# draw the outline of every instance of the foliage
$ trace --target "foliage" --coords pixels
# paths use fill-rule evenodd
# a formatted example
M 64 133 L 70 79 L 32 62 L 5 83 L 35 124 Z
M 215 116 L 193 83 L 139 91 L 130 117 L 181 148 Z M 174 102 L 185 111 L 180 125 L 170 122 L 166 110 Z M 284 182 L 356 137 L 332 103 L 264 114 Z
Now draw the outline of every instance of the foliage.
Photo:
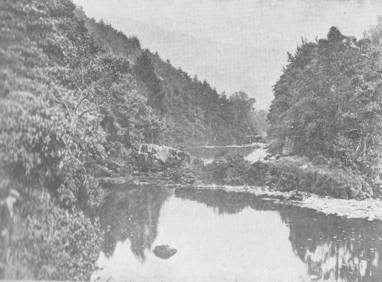
M 206 165 L 200 173 L 206 183 L 225 185 L 240 185 L 265 186 L 276 191 L 299 191 L 313 193 L 322 196 L 328 196 L 336 198 L 349 199 L 362 199 L 369 198 L 375 195 L 371 187 L 363 177 L 352 170 L 338 167 L 326 164 L 315 164 L 311 162 L 305 157 L 283 157 L 276 161 L 271 161 L 263 162 L 259 161 L 252 164 L 244 160 L 243 156 L 237 155 L 229 155 L 222 159 L 217 160 L 210 164 Z
M 163 115 L 166 127 L 162 138 L 163 142 L 176 146 L 181 143 L 187 146 L 211 144 L 224 144 L 245 143 L 245 136 L 256 134 L 257 130 L 252 123 L 253 105 L 256 100 L 248 98 L 247 94 L 242 92 L 234 93 L 228 98 L 224 95 L 219 95 L 206 81 L 202 82 L 195 78 L 191 79 L 186 73 L 164 62 L 156 55 L 151 56 L 157 75 L 162 79 L 162 90 L 165 94 L 161 101 L 160 109 L 167 109 L 167 112 Z
M 142 50 L 139 41 L 134 37 L 130 38 L 108 25 L 90 20 L 69 0 L 0 0 L 0 173 L 18 185 L 12 188 L 22 195 L 17 214 L 6 225 L 6 229 L 12 239 L 0 245 L 2 253 L 14 255 L 15 263 L 7 266 L 23 265 L 27 271 L 7 272 L 9 278 L 69 280 L 87 280 L 94 267 L 100 244 L 100 233 L 97 221 L 87 217 L 93 209 L 101 204 L 104 193 L 96 178 L 104 173 L 112 174 L 116 171 L 131 172 L 135 164 L 133 156 L 141 143 L 167 143 L 179 146 L 208 142 L 219 143 L 239 142 L 247 132 L 254 130 L 250 119 L 254 101 L 243 93 L 236 94 L 229 98 L 221 96 L 206 83 L 191 78 L 182 71 L 178 70 L 147 50 Z M 174 171 L 167 171 L 169 178 L 186 178 L 192 182 L 195 175 L 187 168 L 181 167 Z M 4 202 L 8 190 L 0 186 L 0 203 Z M 15 227 L 20 222 L 20 234 L 16 236 Z
M 107 157 L 127 156 L 130 148 L 143 141 L 155 141 L 161 126 L 143 96 L 137 93 L 128 60 L 108 55 L 96 43 L 94 39 L 88 32 L 82 19 L 76 16 L 75 7 L 71 1 L 63 0 L 57 1 L 42 0 L 38 1 L 2 1 L 1 17 L 7 19 L 1 27 L 0 60 L 4 62 L 4 68 L 0 69 L 2 94 L 1 113 L 1 155 L 9 171 L 15 171 L 18 177 L 24 176 L 29 180 L 37 180 L 62 198 L 63 202 L 82 203 L 100 193 L 97 182 L 93 176 L 92 164 L 101 162 Z
M 137 59 L 134 66 L 134 72 L 138 77 L 140 79 L 144 82 L 148 89 L 150 93 L 149 98 L 149 103 L 155 107 L 161 102 L 161 98 L 156 97 L 158 96 L 163 98 L 160 92 L 161 90 L 161 86 L 159 78 L 155 75 L 155 70 L 150 58 L 150 54 L 148 50 L 147 50 L 142 52 L 142 53 Z
M 22 194 L 22 200 L 17 202 L 14 211 L 10 217 L 2 217 L 2 223 L 0 227 L 3 238 L 5 233 L 8 239 L 2 241 L 3 245 L 0 251 L 0 275 L 2 279 L 71 280 L 88 280 L 95 269 L 94 264 L 102 247 L 102 233 L 98 221 L 93 221 L 88 218 L 79 210 L 68 211 L 57 206 L 46 194 L 39 192 L 27 193 Z M 13 187 L 18 183 L 12 182 Z
M 217 184 L 234 185 L 240 185 L 247 184 L 245 178 L 250 165 L 240 154 L 229 154 L 225 156 L 225 157 L 206 165 L 204 172 L 204 181 L 211 183 Z
M 345 37 L 333 26 L 328 33 L 328 39 L 321 39 L 317 42 L 303 42 L 294 55 L 289 54 L 289 62 L 279 80 L 274 87 L 275 96 L 268 116 L 270 124 L 269 135 L 275 140 L 275 144 L 279 144 L 278 151 L 288 143 L 293 153 L 311 157 L 319 155 L 340 160 L 343 165 L 364 173 L 373 183 L 379 173 L 378 164 L 380 160 L 381 123 L 382 89 L 381 64 L 382 60 L 380 48 L 363 39 L 358 41 L 353 37 Z
M 63 112 L 56 106 L 52 106 L 29 93 L 15 93 L 11 92 L 0 104 L 0 136 L 1 162 L 4 168 L 15 178 L 22 179 L 28 183 L 36 185 L 40 184 L 50 189 L 66 205 L 71 205 L 75 203 L 90 204 L 96 203 L 100 194 L 97 182 L 86 169 L 86 164 L 100 158 L 105 153 L 102 146 L 103 134 L 97 127 L 97 118 L 95 117 L 73 121 L 67 119 Z
M 102 21 L 97 22 L 93 19 L 88 19 L 82 9 L 77 7 L 76 11 L 79 17 L 86 20 L 85 24 L 90 33 L 94 35 L 97 40 L 97 42 L 102 43 L 102 48 L 109 52 L 114 54 L 118 57 L 123 57 L 132 56 L 141 49 L 141 45 L 137 37 L 128 37 L 120 31 L 116 31 L 110 24 L 107 24 L 101 20 Z
M 268 112 L 265 110 L 255 110 L 252 116 L 252 120 L 253 126 L 256 130 L 258 134 L 265 136 L 266 134 L 268 130 L 268 125 L 267 118 Z
M 95 270 L 94 264 L 101 250 L 102 239 L 98 222 L 92 222 L 79 211 L 71 213 L 52 205 L 42 212 L 42 217 L 38 216 L 38 213 L 34 213 L 27 221 L 27 235 L 20 243 L 26 245 L 25 255 L 28 262 L 34 270 L 36 279 L 69 280 L 89 280 L 91 272 Z
M 136 80 L 136 90 L 147 98 L 147 104 L 153 108 L 155 114 L 162 120 L 163 128 L 163 133 L 158 136 L 158 141 L 176 147 L 199 145 L 208 143 L 217 144 L 245 143 L 245 136 L 256 134 L 258 130 L 253 122 L 254 117 L 253 110 L 254 99 L 250 99 L 244 92 L 237 92 L 228 98 L 224 95 L 220 95 L 206 82 L 199 81 L 196 77 L 192 78 L 185 72 L 172 66 L 169 61 L 163 61 L 158 54 L 154 54 L 147 50 L 142 50 L 138 44 L 132 44 L 135 38 L 129 38 L 102 22 L 97 22 L 82 15 L 90 32 L 96 39 L 100 46 L 111 46 L 106 49 L 113 55 L 127 58 L 131 64 Z
M 352 170 L 325 164 L 318 165 L 310 162 L 304 157 L 284 157 L 276 162 L 267 163 L 267 177 L 266 182 L 268 186 L 275 190 L 288 191 L 297 190 L 312 193 L 323 196 L 329 196 L 337 198 L 350 199 L 363 199 L 373 197 L 373 192 L 370 186 L 360 174 Z
M 96 222 L 86 217 L 82 211 L 99 205 L 104 193 L 98 184 L 95 167 L 104 163 L 109 158 L 117 156 L 120 151 L 129 148 L 145 138 L 153 138 L 151 126 L 159 125 L 142 96 L 131 90 L 133 82 L 128 61 L 107 55 L 95 42 L 85 27 L 84 21 L 76 16 L 74 3 L 67 0 L 56 0 L 10 1 L 0 1 L 0 63 L 0 158 L 1 170 L 14 181 L 22 182 L 16 189 L 25 196 L 21 200 L 21 213 L 18 219 L 23 235 L 1 246 L 1 252 L 19 258 L 29 270 L 21 278 L 82 280 L 89 279 L 99 252 L 99 229 Z M 47 192 L 51 195 L 43 201 L 34 201 L 31 195 Z M 12 225 L 7 229 L 11 237 L 16 236 Z M 109 126 L 108 120 L 112 120 L 116 130 Z

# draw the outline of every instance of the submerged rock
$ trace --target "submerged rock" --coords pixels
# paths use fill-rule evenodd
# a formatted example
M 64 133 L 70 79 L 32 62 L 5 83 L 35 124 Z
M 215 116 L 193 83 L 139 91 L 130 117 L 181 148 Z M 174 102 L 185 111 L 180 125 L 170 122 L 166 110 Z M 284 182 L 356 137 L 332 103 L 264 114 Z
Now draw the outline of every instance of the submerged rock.
M 176 249 L 171 247 L 168 245 L 159 245 L 154 248 L 153 253 L 158 257 L 164 259 L 168 259 L 177 253 L 177 251 Z

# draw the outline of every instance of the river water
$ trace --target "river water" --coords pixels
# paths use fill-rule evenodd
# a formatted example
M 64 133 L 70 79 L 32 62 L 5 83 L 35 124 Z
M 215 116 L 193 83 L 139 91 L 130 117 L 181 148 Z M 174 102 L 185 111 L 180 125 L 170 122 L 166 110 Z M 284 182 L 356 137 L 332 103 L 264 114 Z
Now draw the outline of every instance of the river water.
M 348 219 L 332 215 L 324 215 L 309 209 L 297 207 L 244 193 L 180 188 L 174 189 L 155 187 L 122 187 L 109 195 L 99 214 L 102 224 L 106 231 L 104 248 L 97 263 L 100 268 L 93 276 L 94 281 L 98 278 L 115 281 L 294 281 L 382 281 L 382 267 L 380 259 L 382 248 L 382 222 L 357 219 Z M 152 250 L 158 245 L 168 245 L 177 249 L 177 254 L 166 260 L 157 257 Z

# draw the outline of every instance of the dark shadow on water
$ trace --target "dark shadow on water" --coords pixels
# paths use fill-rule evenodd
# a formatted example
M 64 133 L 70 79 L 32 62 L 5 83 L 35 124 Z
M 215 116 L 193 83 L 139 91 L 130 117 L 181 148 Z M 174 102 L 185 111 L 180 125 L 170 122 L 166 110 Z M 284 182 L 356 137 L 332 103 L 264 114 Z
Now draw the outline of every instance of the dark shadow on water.
M 145 255 L 144 250 L 151 249 L 151 245 L 157 236 L 158 221 L 162 205 L 171 194 L 168 190 L 153 187 L 144 189 L 132 189 L 124 190 L 108 195 L 105 202 L 98 215 L 100 218 L 102 226 L 106 233 L 104 240 L 104 252 L 106 256 L 112 255 L 115 249 L 117 242 L 122 242 L 128 239 L 131 243 L 131 250 L 140 261 L 145 261 Z
M 232 193 L 221 190 L 200 190 L 180 189 L 175 190 L 175 195 L 180 198 L 189 200 L 196 201 L 214 209 L 217 213 L 222 214 L 235 214 L 241 212 L 245 208 L 250 207 L 256 210 L 276 210 L 276 206 L 270 201 L 265 201 L 260 198 L 247 193 L 239 193 L 241 192 Z

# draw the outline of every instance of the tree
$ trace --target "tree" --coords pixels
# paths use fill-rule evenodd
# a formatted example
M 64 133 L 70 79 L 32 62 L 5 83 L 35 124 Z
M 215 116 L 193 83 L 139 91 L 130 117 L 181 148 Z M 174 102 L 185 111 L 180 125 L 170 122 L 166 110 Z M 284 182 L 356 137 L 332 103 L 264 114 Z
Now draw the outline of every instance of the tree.
M 133 68 L 136 75 L 146 84 L 148 88 L 151 92 L 151 95 L 154 97 L 159 94 L 161 90 L 160 81 L 157 76 L 156 76 L 154 67 L 150 58 L 150 55 L 148 51 L 143 51 L 141 55 L 138 58 Z
M 380 149 L 381 113 L 382 102 L 381 98 L 382 90 L 380 82 L 382 78 L 380 72 L 381 53 L 379 49 L 372 45 L 357 41 L 352 37 L 343 36 L 336 28 L 332 27 L 329 32 L 327 40 L 320 40 L 315 43 L 304 42 L 297 50 L 295 55 L 289 55 L 289 63 L 274 88 L 275 98 L 272 103 L 268 117 L 270 124 L 269 134 L 279 145 L 279 150 L 288 141 L 293 143 L 293 153 L 312 157 L 319 154 L 326 157 L 339 159 L 345 166 L 350 166 L 367 174 L 371 172 L 371 162 L 377 164 L 375 153 Z

